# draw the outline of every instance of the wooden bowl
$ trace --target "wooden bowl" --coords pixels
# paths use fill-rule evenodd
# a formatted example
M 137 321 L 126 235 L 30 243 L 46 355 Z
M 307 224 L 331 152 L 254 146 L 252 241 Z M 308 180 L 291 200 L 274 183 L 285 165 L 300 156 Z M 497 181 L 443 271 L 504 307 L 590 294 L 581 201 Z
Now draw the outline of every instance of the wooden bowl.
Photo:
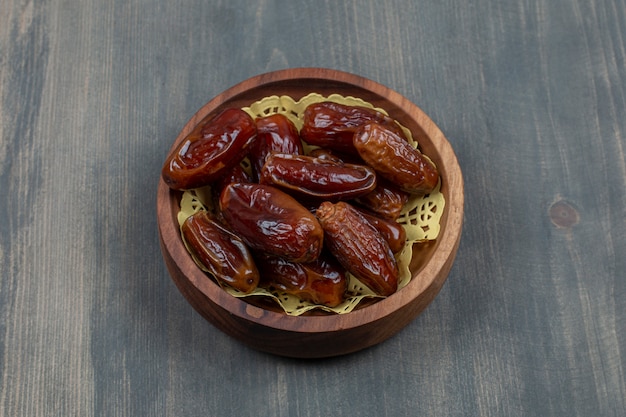
M 446 200 L 445 209 L 440 221 L 441 230 L 437 239 L 414 253 L 410 266 L 413 276 L 409 284 L 391 296 L 346 314 L 289 316 L 280 311 L 251 304 L 244 299 L 231 296 L 210 279 L 193 261 L 182 242 L 176 217 L 179 210 L 180 193 L 170 190 L 161 178 L 157 192 L 157 215 L 161 248 L 166 265 L 175 284 L 191 305 L 206 319 L 225 333 L 255 349 L 287 357 L 310 358 L 328 357 L 351 353 L 380 343 L 400 331 L 428 306 L 439 292 L 449 273 L 457 251 L 461 235 L 464 199 L 462 174 L 453 150 L 441 131 L 422 110 L 401 95 L 376 82 L 351 74 L 334 70 L 314 68 L 301 68 L 277 71 L 256 76 L 240 83 L 219 94 L 200 109 L 183 128 L 173 145 L 172 150 L 205 115 L 231 107 L 245 107 L 264 97 L 274 95 L 287 95 L 297 100 L 313 91 L 327 96 L 333 93 L 360 98 L 387 111 L 390 115 L 412 131 L 424 153 L 436 163 L 442 178 L 441 190 Z

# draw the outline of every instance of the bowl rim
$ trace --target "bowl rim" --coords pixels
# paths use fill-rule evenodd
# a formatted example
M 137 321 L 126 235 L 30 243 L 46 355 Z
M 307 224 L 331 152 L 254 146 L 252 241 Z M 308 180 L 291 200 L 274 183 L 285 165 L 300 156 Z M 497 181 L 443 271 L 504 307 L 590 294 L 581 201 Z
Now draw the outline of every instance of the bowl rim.
M 442 173 L 443 184 L 455 193 L 448 192 L 442 220 L 442 232 L 436 242 L 437 248 L 418 273 L 430 278 L 426 281 L 412 279 L 409 284 L 392 295 L 377 302 L 346 314 L 337 314 L 314 316 L 291 316 L 284 313 L 267 310 L 230 295 L 204 273 L 191 259 L 182 242 L 172 205 L 175 192 L 169 189 L 160 175 L 157 191 L 157 219 L 162 251 L 167 251 L 172 260 L 185 277 L 215 305 L 241 319 L 279 330 L 304 333 L 333 332 L 370 324 L 406 307 L 418 296 L 430 287 L 444 269 L 450 269 L 458 248 L 462 229 L 464 201 L 464 185 L 461 170 L 455 153 L 440 129 L 418 106 L 397 92 L 373 80 L 354 74 L 334 69 L 311 67 L 285 69 L 259 74 L 238 83 L 218 94 L 203 106 L 187 121 L 168 151 L 168 155 L 202 118 L 249 90 L 278 83 L 310 80 L 325 81 L 350 85 L 361 90 L 367 90 L 400 108 L 424 130 L 432 143 L 431 149 L 436 150 L 441 161 L 445 158 L 446 163 Z M 175 231 L 179 239 L 163 239 L 163 236 L 173 236 Z M 181 256 L 182 249 L 187 256 Z

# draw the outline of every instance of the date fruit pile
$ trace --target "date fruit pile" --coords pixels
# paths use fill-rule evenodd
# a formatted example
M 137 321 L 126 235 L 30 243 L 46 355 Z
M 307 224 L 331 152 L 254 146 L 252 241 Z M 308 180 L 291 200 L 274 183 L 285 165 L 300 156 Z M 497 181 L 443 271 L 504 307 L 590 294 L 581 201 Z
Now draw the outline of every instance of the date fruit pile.
M 369 108 L 324 101 L 307 106 L 303 114 L 303 125 L 299 131 L 285 115 L 278 113 L 254 119 L 242 109 L 229 108 L 202 120 L 168 156 L 162 170 L 162 178 L 172 190 L 186 190 L 210 186 L 214 209 L 199 211 L 187 218 L 181 226 L 181 233 L 191 253 L 216 280 L 246 294 L 259 287 L 276 289 L 315 304 L 331 307 L 339 305 L 346 297 L 349 272 L 379 296 L 388 296 L 397 291 L 399 270 L 395 255 L 403 249 L 406 239 L 405 229 L 396 220 L 410 195 L 424 195 L 432 191 L 439 183 L 439 174 L 433 163 L 409 143 L 400 125 L 387 115 Z

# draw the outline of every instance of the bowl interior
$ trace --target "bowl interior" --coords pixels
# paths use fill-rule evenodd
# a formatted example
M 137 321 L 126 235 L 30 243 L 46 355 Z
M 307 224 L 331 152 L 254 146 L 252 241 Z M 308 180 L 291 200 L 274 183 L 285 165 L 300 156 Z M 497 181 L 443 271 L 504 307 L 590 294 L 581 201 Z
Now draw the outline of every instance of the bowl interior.
M 442 180 L 441 191 L 447 201 L 440 222 L 441 229 L 437 240 L 416 245 L 410 265 L 413 278 L 409 284 L 390 297 L 376 302 L 362 302 L 354 311 L 343 315 L 314 313 L 298 317 L 288 316 L 277 307 L 265 300 L 232 297 L 206 276 L 192 261 L 181 240 L 176 217 L 179 210 L 180 192 L 171 190 L 160 180 L 157 195 L 157 212 L 162 248 L 168 268 L 178 288 L 205 317 L 225 311 L 245 321 L 284 330 L 302 332 L 336 331 L 377 321 L 397 311 L 409 308 L 413 317 L 426 307 L 438 292 L 446 278 L 457 250 L 461 231 L 463 207 L 463 181 L 455 155 L 441 131 L 421 109 L 399 94 L 373 81 L 339 71 L 311 68 L 278 71 L 254 77 L 234 86 L 215 97 L 198 111 L 183 128 L 173 144 L 172 149 L 206 116 L 229 107 L 245 107 L 269 95 L 287 95 L 297 100 L 313 92 L 326 96 L 334 93 L 357 97 L 386 110 L 390 116 L 411 130 L 422 151 L 434 161 L 440 172 Z M 197 290 L 207 298 L 200 299 L 192 293 Z

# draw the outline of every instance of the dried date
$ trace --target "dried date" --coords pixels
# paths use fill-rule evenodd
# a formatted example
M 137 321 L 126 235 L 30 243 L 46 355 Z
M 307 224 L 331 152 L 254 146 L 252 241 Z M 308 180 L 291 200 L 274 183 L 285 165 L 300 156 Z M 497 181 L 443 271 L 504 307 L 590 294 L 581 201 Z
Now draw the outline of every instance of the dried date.
M 309 144 L 327 148 L 343 153 L 356 154 L 352 138 L 356 129 L 369 122 L 375 121 L 386 126 L 399 135 L 404 135 L 399 125 L 390 117 L 376 110 L 360 106 L 352 106 L 328 101 L 308 105 L 303 114 L 303 126 L 300 132 L 301 138 Z
M 242 240 L 213 219 L 204 211 L 199 211 L 186 219 L 181 227 L 181 231 L 188 248 L 199 261 L 218 281 L 225 283 L 242 292 L 249 293 L 256 289 L 260 279 L 259 272 L 249 250 Z
M 309 198 L 337 201 L 358 197 L 369 193 L 376 187 L 376 172 L 366 165 L 346 164 L 332 160 L 303 155 L 279 154 L 275 153 L 269 155 L 261 172 L 260 183 L 274 185 L 290 193 Z
M 439 180 L 439 174 L 433 163 L 429 160 L 417 149 L 411 146 L 404 137 L 398 135 L 386 126 L 373 122 L 360 127 L 355 133 L 353 139 L 354 145 L 362 159 L 379 174 L 406 192 L 417 194 L 427 194 L 435 188 Z
M 252 183 L 232 183 L 225 187 L 220 196 L 219 203 L 222 216 L 231 228 L 252 248 L 267 254 L 283 257 L 294 262 L 311 262 L 319 257 L 323 244 L 323 230 L 313 214 L 292 197 L 280 190 L 271 186 Z
M 257 264 L 262 275 L 261 286 L 272 286 L 279 290 L 315 304 L 323 305 L 334 308 L 343 302 L 347 288 L 348 280 L 344 269 L 331 257 L 320 256 L 317 260 L 309 263 L 298 263 L 275 257 L 265 257 L 257 258 Z
M 249 146 L 255 138 L 257 129 L 253 119 L 241 109 L 229 108 L 214 116 L 203 119 L 168 156 L 162 169 L 162 177 L 167 185 L 173 189 L 182 190 L 196 188 L 207 185 L 217 179 L 229 168 L 240 163 L 248 151 Z
M 249 156 L 252 162 L 255 175 L 258 177 L 267 156 L 272 152 L 292 154 L 303 154 L 303 147 L 298 130 L 291 120 L 282 114 L 278 113 L 268 116 L 257 118 L 255 121 L 257 128 L 257 136 L 254 142 L 250 148 Z
M 361 214 L 365 217 L 367 221 L 371 224 L 378 230 L 388 243 L 391 250 L 394 254 L 400 252 L 404 247 L 406 243 L 406 237 L 407 239 L 406 231 L 402 225 L 392 220 L 384 219 L 362 209 L 358 209 Z
M 397 262 L 387 242 L 377 229 L 372 225 L 356 209 L 346 202 L 335 203 L 323 202 L 315 213 L 324 230 L 325 238 L 325 243 L 329 250 L 344 267 L 377 294 L 384 296 L 388 296 L 397 291 L 399 271 Z
M 389 220 L 395 220 L 399 217 L 404 206 L 408 201 L 410 194 L 401 190 L 382 178 L 378 178 L 377 185 L 373 191 L 363 196 L 355 198 L 355 202 L 360 205 L 375 213 L 379 216 Z
M 219 178 L 215 180 L 211 187 L 215 189 L 216 195 L 217 197 L 221 192 L 228 184 L 233 183 L 248 183 L 253 181 L 251 177 L 240 164 L 237 164 L 227 170 Z

